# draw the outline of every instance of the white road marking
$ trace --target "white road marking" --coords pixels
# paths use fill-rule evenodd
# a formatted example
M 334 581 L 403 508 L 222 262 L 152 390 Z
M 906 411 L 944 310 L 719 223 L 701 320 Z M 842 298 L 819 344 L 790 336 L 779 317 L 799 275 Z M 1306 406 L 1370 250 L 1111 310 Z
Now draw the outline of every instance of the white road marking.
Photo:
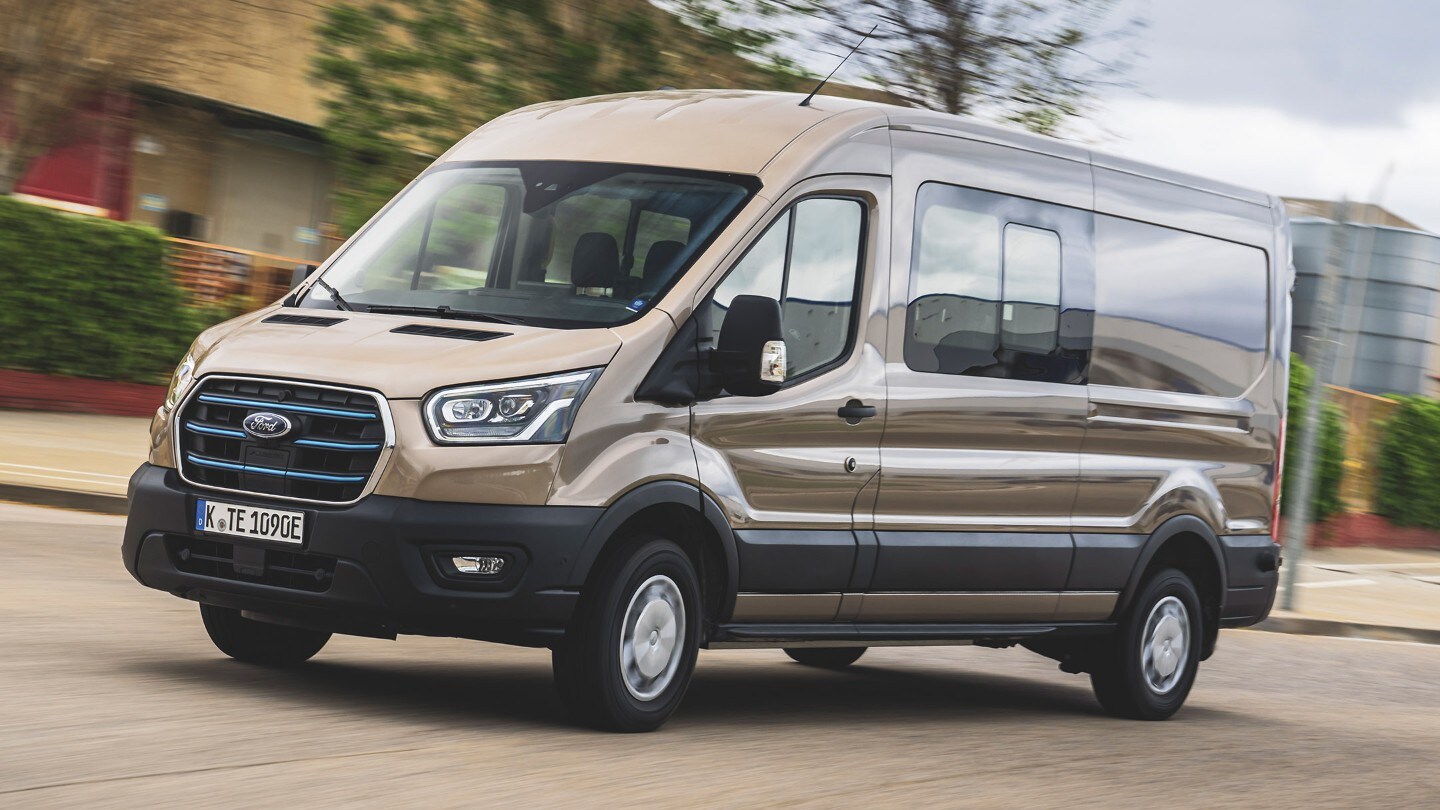
M 1406 568 L 1440 568 L 1440 562 L 1430 563 L 1418 563 L 1398 561 L 1389 563 L 1355 564 L 1327 563 L 1319 564 L 1306 563 L 1304 567 L 1312 567 L 1335 571 L 1370 570 Z
M 0 468 L 7 468 L 17 470 L 37 470 L 46 472 L 115 479 L 120 480 L 128 480 L 130 476 L 109 474 L 49 467 L 0 462 Z
M 1440 650 L 1440 645 L 1422 642 L 1394 639 L 1380 639 L 1361 637 L 1312 634 L 1288 633 L 1283 634 L 1291 638 L 1387 644 L 1402 645 L 1425 648 L 1433 650 Z M 1245 628 L 1237 628 L 1226 632 L 1256 633 L 1257 634 L 1270 632 Z
M 1369 585 L 1375 584 L 1374 580 L 1361 578 L 1352 579 L 1297 583 L 1297 587 L 1310 588 L 1351 587 Z
M 100 486 L 115 487 L 117 483 L 106 480 L 101 480 L 94 478 L 81 478 L 62 476 L 57 476 L 16 471 L 0 471 L 8 473 L 10 475 L 26 478 L 34 478 L 61 481 L 66 481 Z

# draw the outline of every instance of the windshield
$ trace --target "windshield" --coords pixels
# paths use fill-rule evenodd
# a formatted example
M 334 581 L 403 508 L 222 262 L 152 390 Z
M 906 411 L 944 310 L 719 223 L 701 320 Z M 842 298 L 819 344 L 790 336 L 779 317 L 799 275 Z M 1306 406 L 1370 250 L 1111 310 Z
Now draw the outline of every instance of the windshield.
M 569 328 L 617 325 L 638 316 L 703 249 L 759 186 L 753 177 L 615 164 L 540 161 L 503 164 L 464 164 L 427 173 L 335 259 L 301 304 L 306 307 L 437 315 Z

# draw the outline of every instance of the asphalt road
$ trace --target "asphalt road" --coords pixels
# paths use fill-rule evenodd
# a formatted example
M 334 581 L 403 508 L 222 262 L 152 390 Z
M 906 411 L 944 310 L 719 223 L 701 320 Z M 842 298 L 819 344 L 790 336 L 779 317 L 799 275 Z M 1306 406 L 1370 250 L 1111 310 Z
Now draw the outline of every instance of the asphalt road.
M 119 519 L 0 504 L 0 807 L 327 806 L 699 806 L 860 805 L 1186 807 L 1377 807 L 1440 806 L 1440 647 L 1227 631 L 1182 713 L 1166 723 L 1119 722 L 1100 713 L 1086 682 L 1023 650 L 936 648 L 873 650 L 846 673 L 812 671 L 788 661 L 778 650 L 705 652 L 684 707 L 658 734 L 617 736 L 568 727 L 550 684 L 548 653 L 457 640 L 406 638 L 393 642 L 338 637 L 309 665 L 286 673 L 253 668 L 223 658 L 207 640 L 194 605 L 133 583 L 118 560 Z

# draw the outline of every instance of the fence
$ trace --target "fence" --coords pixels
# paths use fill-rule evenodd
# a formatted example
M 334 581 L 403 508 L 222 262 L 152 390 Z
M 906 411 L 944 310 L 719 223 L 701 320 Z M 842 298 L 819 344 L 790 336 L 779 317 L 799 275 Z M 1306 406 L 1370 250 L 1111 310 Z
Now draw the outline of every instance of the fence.
M 261 306 L 282 297 L 289 289 L 296 265 L 315 263 L 310 260 L 288 257 L 178 238 L 169 238 L 171 247 L 166 261 L 174 277 L 195 304 L 209 305 L 232 302 L 239 298 L 248 302 L 250 306 Z
M 1342 408 L 1345 414 L 1346 427 L 1344 470 L 1340 482 L 1340 496 L 1345 512 L 1371 512 L 1375 511 L 1376 485 L 1379 477 L 1375 470 L 1376 456 L 1385 421 L 1398 408 L 1398 403 L 1386 398 L 1338 386 L 1329 386 L 1330 398 Z

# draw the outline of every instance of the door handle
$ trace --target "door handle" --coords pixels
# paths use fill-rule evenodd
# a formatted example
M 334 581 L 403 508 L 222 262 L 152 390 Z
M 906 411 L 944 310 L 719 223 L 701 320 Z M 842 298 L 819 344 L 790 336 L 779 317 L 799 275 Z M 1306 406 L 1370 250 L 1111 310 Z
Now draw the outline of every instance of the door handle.
M 853 425 L 858 424 L 861 420 L 877 416 L 877 408 L 872 405 L 866 405 L 858 399 L 852 399 L 838 409 L 837 415 Z

